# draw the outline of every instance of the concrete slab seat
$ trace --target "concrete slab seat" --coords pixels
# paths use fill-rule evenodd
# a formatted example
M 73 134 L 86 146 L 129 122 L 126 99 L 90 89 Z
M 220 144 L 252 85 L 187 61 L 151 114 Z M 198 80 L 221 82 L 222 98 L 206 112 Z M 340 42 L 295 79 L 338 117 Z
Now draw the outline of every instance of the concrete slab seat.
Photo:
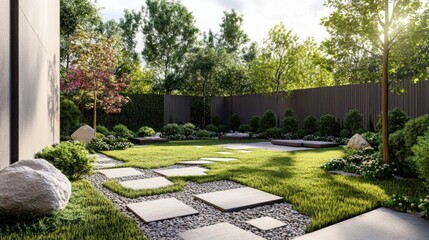
M 166 138 L 148 137 L 134 137 L 136 138 L 132 138 L 131 141 L 136 144 L 141 145 L 153 144 L 162 143 L 168 143 L 169 141 L 170 140 Z
M 297 147 L 319 148 L 326 148 L 339 146 L 339 144 L 335 142 L 314 141 L 304 140 L 271 140 L 271 143 L 274 145 L 288 146 Z
M 187 231 L 179 234 L 180 237 L 185 240 L 261 240 L 265 239 L 261 237 L 237 227 L 229 223 L 224 222 L 217 224 Z

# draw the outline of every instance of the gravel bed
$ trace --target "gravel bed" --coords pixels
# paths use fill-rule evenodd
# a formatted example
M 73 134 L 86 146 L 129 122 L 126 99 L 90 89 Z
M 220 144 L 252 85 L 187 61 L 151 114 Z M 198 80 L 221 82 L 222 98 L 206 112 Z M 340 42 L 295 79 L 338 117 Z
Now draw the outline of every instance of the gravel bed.
M 101 174 L 97 173 L 88 177 L 88 180 L 100 191 L 106 196 L 124 213 L 136 220 L 137 224 L 145 233 L 151 239 L 180 239 L 178 234 L 185 231 L 224 222 L 228 222 L 245 230 L 247 230 L 266 239 L 278 240 L 283 239 L 292 239 L 297 236 L 303 235 L 306 228 L 310 221 L 309 217 L 303 215 L 292 209 L 292 205 L 287 203 L 280 203 L 269 205 L 233 212 L 223 212 L 200 201 L 193 198 L 194 195 L 199 194 L 245 187 L 246 186 L 230 181 L 219 181 L 200 184 L 192 182 L 188 182 L 184 190 L 179 192 L 148 196 L 131 199 L 121 196 L 103 187 L 102 183 L 108 179 Z M 199 214 L 192 216 L 183 217 L 146 224 L 139 218 L 126 208 L 126 204 L 166 198 L 175 198 L 192 207 L 197 210 Z M 262 231 L 244 222 L 245 221 L 266 216 L 271 217 L 286 223 L 286 226 L 266 231 Z M 143 175 L 131 177 L 119 178 L 117 179 L 122 180 L 140 179 L 149 177 L 160 176 L 150 170 L 138 169 L 142 171 Z

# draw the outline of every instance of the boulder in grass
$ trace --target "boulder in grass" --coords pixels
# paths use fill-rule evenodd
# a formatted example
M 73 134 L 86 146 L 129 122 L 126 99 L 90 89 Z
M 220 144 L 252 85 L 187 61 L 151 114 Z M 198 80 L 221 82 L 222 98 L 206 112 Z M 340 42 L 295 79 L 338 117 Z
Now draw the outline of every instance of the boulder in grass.
M 0 212 L 8 214 L 23 214 L 48 215 L 65 208 L 69 200 L 71 193 L 71 185 L 67 177 L 63 174 L 50 163 L 43 159 L 35 159 L 31 160 L 23 160 L 11 165 L 0 172 Z
M 92 141 L 95 135 L 95 130 L 89 126 L 88 125 L 84 125 L 77 129 L 71 136 L 71 138 L 76 141 L 80 141 L 85 143 L 88 144 Z
M 356 150 L 363 150 L 367 149 L 372 148 L 370 144 L 359 134 L 355 134 L 354 136 L 349 139 L 347 146 L 349 149 Z

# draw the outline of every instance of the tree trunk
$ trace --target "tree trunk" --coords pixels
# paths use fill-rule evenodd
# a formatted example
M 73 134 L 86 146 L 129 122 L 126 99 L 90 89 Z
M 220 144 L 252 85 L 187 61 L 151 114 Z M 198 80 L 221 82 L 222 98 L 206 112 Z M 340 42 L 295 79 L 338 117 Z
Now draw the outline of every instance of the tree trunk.
M 388 122 L 388 88 L 389 84 L 388 79 L 388 69 L 389 63 L 388 65 L 389 47 L 389 32 L 390 28 L 389 15 L 389 1 L 385 0 L 385 16 L 384 37 L 383 50 L 382 73 L 382 126 L 383 148 L 383 157 L 384 163 L 388 164 L 390 162 L 389 155 L 389 143 Z
M 97 96 L 96 91 L 93 91 L 93 96 L 94 100 L 93 105 L 93 128 L 96 132 L 96 126 L 97 114 L 96 110 L 97 108 L 97 104 L 96 99 L 97 101 Z M 95 134 L 94 132 L 94 136 L 95 138 Z

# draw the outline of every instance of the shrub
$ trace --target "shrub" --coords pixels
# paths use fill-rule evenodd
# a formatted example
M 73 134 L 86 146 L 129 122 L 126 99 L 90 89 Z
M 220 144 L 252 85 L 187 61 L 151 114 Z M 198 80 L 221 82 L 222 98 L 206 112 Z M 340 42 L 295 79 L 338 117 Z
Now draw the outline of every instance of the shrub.
M 162 130 L 162 134 L 165 136 L 171 136 L 179 134 L 182 134 L 181 129 L 179 125 L 175 123 L 171 123 L 166 125 L 165 125 Z
M 303 127 L 304 132 L 305 130 L 305 135 L 308 135 L 313 134 L 317 132 L 317 125 L 318 125 L 317 121 L 315 117 L 311 115 L 308 115 L 304 120 Z
M 218 128 L 218 132 L 223 133 L 228 132 L 228 129 L 226 125 L 219 125 Z
M 214 132 L 218 132 L 218 126 L 217 128 L 214 124 L 210 124 L 206 126 L 205 129 L 207 131 Z
M 393 208 L 396 210 L 406 212 L 419 212 L 421 208 L 420 207 L 420 201 L 417 199 L 415 199 L 405 196 L 401 194 L 393 194 L 388 202 L 388 203 L 392 209 Z
M 95 152 L 113 150 L 124 150 L 133 146 L 133 145 L 128 139 L 122 138 L 116 138 L 112 136 L 111 137 L 97 138 L 93 139 L 88 145 L 87 147 L 90 152 Z
M 74 102 L 70 100 L 65 99 L 61 99 L 60 106 L 60 132 L 61 136 L 70 136 L 73 130 L 74 131 L 80 127 L 81 119 L 82 121 L 82 116 L 81 112 Z
M 251 132 L 252 132 L 252 127 L 248 124 L 242 124 L 241 126 L 240 124 L 239 131 L 240 132 L 244 133 Z
M 286 109 L 284 114 L 284 118 L 286 118 L 290 117 L 294 118 L 296 117 L 295 115 L 295 111 L 292 109 Z
M 281 139 L 282 137 L 282 130 L 279 128 L 270 128 L 266 130 L 265 129 L 264 136 L 265 138 L 270 139 Z
M 382 138 L 381 134 L 372 132 L 366 132 L 361 135 L 375 150 L 378 150 L 379 145 L 382 143 Z
M 197 131 L 197 134 L 196 134 L 198 138 L 204 138 L 202 139 L 206 138 L 210 138 L 211 137 L 211 133 L 209 131 L 205 130 L 201 130 Z
M 137 136 L 140 137 L 150 137 L 155 135 L 155 132 L 153 128 L 146 126 L 142 126 L 137 132 Z
M 417 143 L 412 149 L 413 155 L 414 153 L 413 160 L 414 162 L 418 173 L 421 178 L 425 181 L 428 187 L 429 187 L 429 131 L 427 131 L 425 135 L 418 138 L 418 142 Z
M 55 145 L 44 148 L 41 152 L 39 152 L 34 156 L 37 158 L 41 158 L 45 159 L 51 163 L 63 173 L 70 179 L 73 180 L 81 178 L 84 175 L 91 173 L 93 169 L 92 163 L 95 159 L 89 156 L 89 153 L 84 144 L 79 142 L 62 142 L 59 144 Z
M 276 126 L 276 117 L 273 111 L 268 111 L 264 113 L 264 114 L 260 120 L 260 127 L 262 130 L 266 130 L 271 128 L 275 128 Z
M 106 136 L 104 134 L 97 132 L 96 131 L 95 138 L 101 139 L 99 138 L 103 138 Z
M 355 110 L 350 110 L 346 115 L 344 121 L 344 128 L 348 130 L 350 132 L 350 136 L 356 133 L 357 133 L 358 129 L 364 128 L 363 127 L 363 116 L 358 110 L 354 109 Z
M 237 131 L 240 125 L 240 119 L 238 115 L 236 114 L 235 114 L 231 116 L 229 123 L 229 128 L 234 131 Z
M 252 132 L 257 132 L 260 127 L 260 120 L 259 116 L 256 115 L 254 116 L 250 119 L 250 125 L 252 128 Z
M 282 126 L 282 131 L 285 133 L 295 133 L 298 129 L 298 125 L 297 120 L 293 117 L 286 117 L 283 119 Z
M 97 127 L 96 125 L 96 132 L 100 133 L 106 136 L 111 135 L 111 133 L 106 127 L 102 125 L 98 125 Z
M 186 136 L 190 136 L 195 134 L 195 130 L 196 128 L 194 124 L 190 123 L 186 123 L 181 126 L 181 132 Z
M 118 124 L 113 127 L 113 132 L 116 137 L 129 138 L 135 135 L 134 134 L 131 130 L 130 130 L 124 125 L 122 124 Z
M 349 138 L 353 135 L 352 134 L 348 129 L 342 129 L 340 132 L 340 137 L 345 138 Z
M 411 149 L 417 142 L 417 140 L 419 136 L 423 136 L 427 130 L 429 126 L 429 115 L 427 114 L 428 115 L 421 116 L 411 120 L 406 123 L 404 128 L 403 135 L 404 133 L 405 146 L 409 149 Z
M 221 116 L 215 115 L 217 116 L 213 116 L 211 120 L 212 120 L 211 122 L 214 126 L 218 127 L 218 126 L 222 125 L 222 121 L 220 117 Z
M 389 133 L 393 133 L 397 131 L 398 130 L 403 129 L 409 118 L 406 113 L 397 108 L 394 108 L 394 109 L 388 112 L 388 131 Z M 382 119 L 379 115 L 377 122 L 376 127 L 379 132 L 383 131 L 382 130 Z
M 329 114 L 326 114 L 320 117 L 319 130 L 321 135 L 324 136 L 338 136 L 339 134 L 339 125 L 336 120 L 334 116 Z
M 405 146 L 405 141 L 404 137 L 403 130 L 399 130 L 394 133 L 389 135 L 389 150 L 390 160 L 396 164 L 398 170 L 398 174 L 402 176 L 412 177 L 416 175 L 415 168 L 412 162 L 409 162 L 409 157 L 411 153 Z M 382 156 L 382 138 L 379 146 L 380 156 Z

